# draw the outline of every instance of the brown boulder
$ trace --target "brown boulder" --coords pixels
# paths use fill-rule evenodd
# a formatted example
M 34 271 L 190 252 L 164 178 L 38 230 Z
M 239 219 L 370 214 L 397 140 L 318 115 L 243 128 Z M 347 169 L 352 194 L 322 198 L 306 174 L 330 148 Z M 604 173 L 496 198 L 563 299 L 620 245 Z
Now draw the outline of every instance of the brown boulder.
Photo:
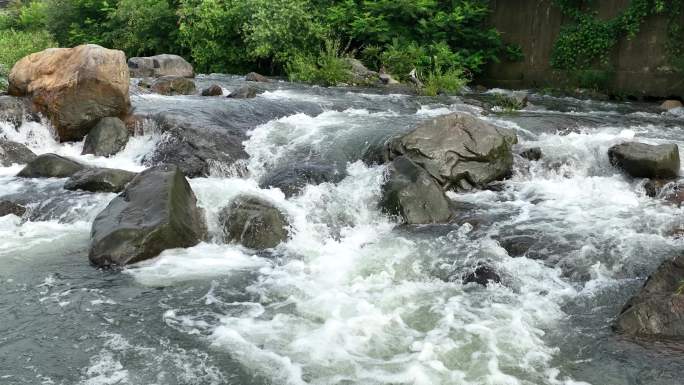
M 101 118 L 110 116 L 125 117 L 130 107 L 129 92 L 129 72 L 123 51 L 106 49 L 96 45 L 89 44 L 70 48 L 52 48 L 26 56 L 15 64 L 9 76 L 9 94 L 16 96 L 30 96 L 36 108 L 48 117 L 56 129 L 61 141 L 81 140 Z
M 678 108 L 684 107 L 684 105 L 681 101 L 677 100 L 665 100 L 661 105 L 661 109 L 668 111 L 673 109 Z

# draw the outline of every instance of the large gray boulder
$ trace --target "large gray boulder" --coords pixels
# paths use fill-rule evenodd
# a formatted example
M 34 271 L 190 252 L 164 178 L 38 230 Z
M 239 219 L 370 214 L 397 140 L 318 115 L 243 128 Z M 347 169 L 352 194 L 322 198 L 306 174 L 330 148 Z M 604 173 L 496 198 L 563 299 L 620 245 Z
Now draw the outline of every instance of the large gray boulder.
M 196 245 L 206 237 L 206 227 L 202 210 L 197 205 L 196 197 L 187 181 L 177 166 L 167 165 L 148 169 L 136 176 L 123 192 L 108 205 L 96 218 L 92 226 L 91 237 L 92 242 L 89 254 L 90 262 L 99 267 L 122 266 L 155 257 L 165 250 L 175 248 L 184 248 Z
M 456 113 L 439 117 L 421 125 L 405 136 L 395 139 L 388 145 L 388 159 L 404 156 L 423 168 L 445 189 L 466 190 L 483 187 L 490 182 L 503 179 L 510 175 L 513 163 L 512 145 L 517 142 L 517 136 L 510 130 L 498 127 L 470 115 Z
M 641 290 L 636 296 L 629 300 L 618 317 L 615 327 L 616 331 L 633 336 L 669 338 L 684 338 L 684 256 L 680 256 L 666 261 L 650 276 Z
M 118 169 L 100 168 L 87 168 L 73 174 L 65 183 L 64 189 L 74 191 L 79 190 L 93 192 L 113 192 L 117 193 L 123 191 L 127 184 L 135 177 L 136 173 Z
M 668 179 L 677 177 L 679 173 L 680 161 L 678 146 L 675 144 L 651 145 L 643 143 L 633 142 L 626 142 L 614 146 L 609 149 L 608 154 L 611 164 L 621 169 L 632 177 L 641 178 L 664 178 Z
M 192 65 L 178 55 L 165 54 L 148 57 L 133 57 L 128 60 L 128 67 L 130 72 L 130 76 L 135 78 L 150 77 L 173 76 L 187 77 L 190 78 L 194 77 L 194 71 Z
M 288 238 L 289 233 L 287 220 L 283 213 L 268 202 L 260 198 L 245 196 L 239 196 L 232 204 L 220 213 L 219 220 L 223 228 L 226 241 L 239 243 L 248 248 L 260 250 L 273 248 Z
M 123 121 L 118 118 L 108 117 L 100 120 L 96 126 L 89 133 L 86 138 L 82 154 L 92 154 L 98 156 L 108 157 L 117 153 L 125 147 L 129 139 L 129 133 Z
M 30 162 L 36 158 L 36 155 L 26 146 L 20 143 L 2 140 L 0 143 L 0 165 L 4 167 L 10 166 L 13 164 L 25 164 Z
M 380 205 L 381 209 L 387 213 L 401 218 L 405 224 L 421 224 L 444 223 L 450 221 L 451 215 L 449 200 L 435 180 L 423 169 L 406 157 L 401 156 L 394 159 L 388 168 L 388 178 L 382 189 L 383 193 Z
M 71 159 L 54 154 L 44 154 L 37 157 L 29 163 L 19 172 L 18 177 L 29 178 L 64 178 L 69 177 L 77 172 L 86 168 L 86 166 Z
M 174 95 L 190 95 L 196 93 L 196 86 L 193 80 L 185 77 L 177 76 L 164 76 L 155 80 L 151 85 L 151 91 L 163 95 L 171 96 Z

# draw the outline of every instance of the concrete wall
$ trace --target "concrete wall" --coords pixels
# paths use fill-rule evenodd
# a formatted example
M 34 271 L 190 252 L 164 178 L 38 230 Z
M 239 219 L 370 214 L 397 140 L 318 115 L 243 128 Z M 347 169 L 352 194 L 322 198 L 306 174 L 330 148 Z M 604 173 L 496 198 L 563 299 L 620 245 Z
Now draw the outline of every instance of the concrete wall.
M 491 22 L 502 34 L 504 41 L 519 44 L 522 48 L 525 57 L 524 61 L 515 63 L 505 62 L 490 65 L 480 81 L 485 85 L 512 88 L 525 88 L 562 87 L 568 83 L 564 75 L 550 68 L 550 58 L 553 46 L 562 24 L 568 22 L 556 7 L 552 6 L 552 0 L 491 0 L 492 9 Z M 638 35 L 632 39 L 622 38 L 612 54 L 612 64 L 615 70 L 614 77 L 606 91 L 622 95 L 684 98 L 684 73 L 676 72 L 668 65 L 665 48 L 667 37 L 667 18 L 659 15 L 646 18 Z M 630 0 L 602 0 L 596 3 L 599 17 L 607 19 L 619 14 L 628 5 Z

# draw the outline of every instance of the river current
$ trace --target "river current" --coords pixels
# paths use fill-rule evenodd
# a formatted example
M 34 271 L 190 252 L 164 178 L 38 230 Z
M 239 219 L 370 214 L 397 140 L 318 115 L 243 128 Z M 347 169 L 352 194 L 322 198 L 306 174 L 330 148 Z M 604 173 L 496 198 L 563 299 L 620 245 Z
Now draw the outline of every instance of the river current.
M 675 142 L 684 150 L 684 112 L 664 113 L 647 104 L 581 100 L 532 94 L 528 108 L 513 114 L 491 114 L 476 106 L 485 95 L 431 98 L 381 93 L 362 89 L 304 87 L 283 82 L 268 84 L 266 92 L 249 101 L 189 96 L 170 97 L 140 93 L 132 96 L 133 108 L 142 113 L 169 111 L 199 124 L 243 132 L 248 176 L 237 177 L 230 167 L 214 166 L 210 177 L 189 180 L 207 217 L 211 239 L 192 248 L 167 250 L 158 257 L 117 272 L 94 269 L 87 260 L 91 222 L 115 195 L 63 191 L 64 179 L 23 180 L 13 177 L 23 165 L 0 168 L 0 196 L 24 199 L 30 209 L 23 220 L 13 215 L 0 218 L 0 384 L 167 385 L 185 384 L 286 385 L 472 384 L 477 385 L 672 385 L 684 383 L 684 346 L 627 340 L 611 331 L 611 324 L 623 305 L 662 261 L 681 251 L 684 241 L 675 235 L 684 225 L 682 209 L 645 195 L 643 181 L 627 178 L 608 163 L 607 149 L 625 139 L 653 143 Z M 517 131 L 521 147 L 540 147 L 544 156 L 537 163 L 516 159 L 514 175 L 495 190 L 448 195 L 460 209 L 457 219 L 449 225 L 402 226 L 377 208 L 386 167 L 362 162 L 372 149 L 427 119 L 452 112 L 468 113 Z M 238 195 L 247 193 L 267 199 L 288 215 L 292 237 L 272 251 L 258 252 L 219 242 L 218 213 Z M 80 154 L 83 143 L 59 144 L 47 125 L 27 122 L 17 129 L 0 121 L 1 136 L 28 145 L 36 154 L 54 152 L 93 165 L 140 171 L 145 158 L 165 136 L 148 120 L 123 151 L 110 159 Z M 287 199 L 281 190 L 260 184 L 271 171 L 311 161 L 335 170 L 333 181 L 308 185 L 298 194 Z M 500 273 L 503 282 L 485 287 L 462 283 L 462 276 L 484 261 Z M 214 75 L 197 78 L 199 87 L 218 82 L 228 92 L 244 83 L 236 77 Z M 502 245 L 525 243 L 529 249 L 511 256 Z

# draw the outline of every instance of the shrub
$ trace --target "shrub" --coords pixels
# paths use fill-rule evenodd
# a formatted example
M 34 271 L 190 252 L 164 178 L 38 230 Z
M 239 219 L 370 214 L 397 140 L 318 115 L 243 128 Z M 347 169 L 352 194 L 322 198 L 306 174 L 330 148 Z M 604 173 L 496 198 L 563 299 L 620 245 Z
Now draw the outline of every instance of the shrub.
M 341 51 L 341 45 L 338 41 L 326 40 L 324 49 L 321 50 L 318 56 L 314 56 L 303 54 L 297 54 L 287 63 L 286 68 L 288 78 L 292 81 L 296 81 L 323 85 L 324 86 L 334 86 L 343 83 L 349 83 L 351 76 L 350 72 L 351 68 L 350 64 L 345 59 Z
M 119 0 L 117 7 L 109 16 L 110 22 L 112 24 L 111 43 L 113 47 L 125 51 L 128 56 L 139 56 L 152 55 L 160 53 L 182 53 L 178 44 L 178 35 L 177 31 L 178 17 L 172 3 L 171 5 L 168 0 Z
M 443 73 L 431 73 L 426 77 L 424 86 L 422 93 L 427 96 L 435 96 L 439 94 L 454 94 L 460 92 L 466 84 L 468 80 L 464 76 L 461 70 L 453 69 Z

